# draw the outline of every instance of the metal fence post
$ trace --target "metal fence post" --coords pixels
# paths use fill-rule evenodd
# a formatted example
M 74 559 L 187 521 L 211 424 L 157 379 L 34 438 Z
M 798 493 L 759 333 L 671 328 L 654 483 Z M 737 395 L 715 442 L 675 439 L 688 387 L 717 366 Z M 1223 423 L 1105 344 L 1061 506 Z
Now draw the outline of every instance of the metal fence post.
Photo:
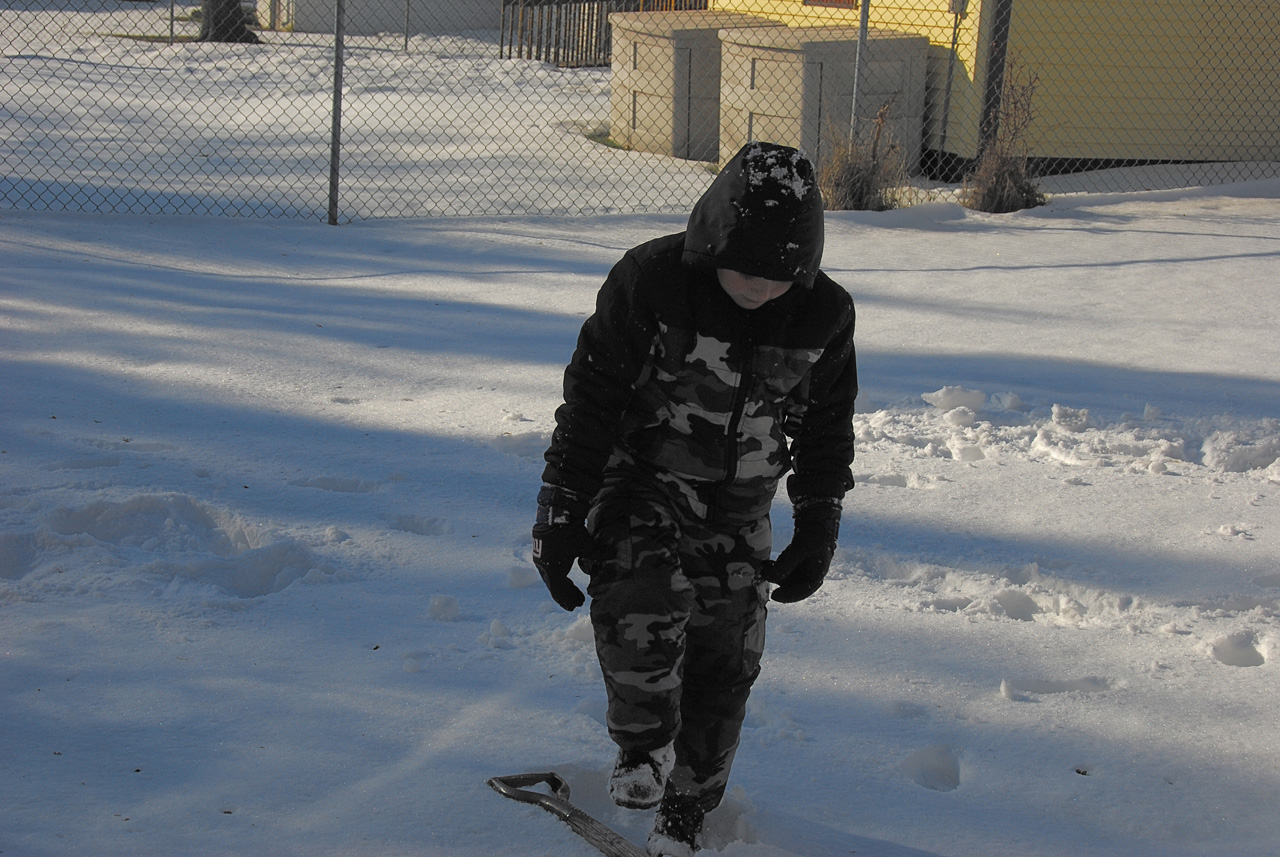
M 954 17 L 947 68 L 941 113 L 941 123 L 939 150 L 946 150 L 947 136 L 956 63 L 961 21 L 967 13 L 967 0 L 950 0 L 950 6 L 949 10 Z
M 1010 29 L 1013 10 L 1013 0 L 997 0 L 993 10 L 994 16 L 988 50 L 982 112 L 979 122 L 978 148 L 975 162 L 980 161 L 984 152 L 999 132 Z
M 342 88 L 344 53 L 345 7 L 344 0 L 336 0 L 335 24 L 334 33 L 335 37 L 330 166 L 328 205 L 328 224 L 337 226 L 338 218 L 339 167 L 341 144 Z
M 858 127 L 858 108 L 859 94 L 861 87 L 864 58 L 864 47 L 868 39 L 869 28 L 870 0 L 860 0 L 860 17 L 858 41 L 855 56 L 853 90 L 849 131 L 849 140 L 851 145 L 856 144 Z

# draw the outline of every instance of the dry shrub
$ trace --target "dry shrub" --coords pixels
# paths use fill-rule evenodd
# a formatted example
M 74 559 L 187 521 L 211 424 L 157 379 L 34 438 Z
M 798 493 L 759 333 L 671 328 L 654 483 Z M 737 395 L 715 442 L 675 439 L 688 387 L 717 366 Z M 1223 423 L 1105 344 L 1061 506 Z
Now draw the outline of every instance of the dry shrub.
M 892 102 L 880 107 L 869 144 L 860 144 L 841 134 L 828 134 L 830 142 L 819 172 L 819 183 L 827 210 L 855 210 L 884 211 L 898 207 L 901 189 L 906 183 L 906 172 L 902 155 L 897 144 L 886 131 L 886 118 L 891 107 Z
M 1011 60 L 1007 65 L 995 132 L 985 145 L 973 172 L 968 176 L 959 197 L 962 205 L 975 210 L 991 213 L 1008 213 L 1045 204 L 1047 200 L 1030 169 L 1027 154 L 1026 134 L 1034 118 L 1032 105 L 1037 79 L 1034 74 L 1026 74 L 1017 63 Z
M 1046 204 L 1047 199 L 1027 169 L 1026 159 L 1002 153 L 986 152 L 960 195 L 961 204 L 971 209 L 991 213 L 1009 213 Z

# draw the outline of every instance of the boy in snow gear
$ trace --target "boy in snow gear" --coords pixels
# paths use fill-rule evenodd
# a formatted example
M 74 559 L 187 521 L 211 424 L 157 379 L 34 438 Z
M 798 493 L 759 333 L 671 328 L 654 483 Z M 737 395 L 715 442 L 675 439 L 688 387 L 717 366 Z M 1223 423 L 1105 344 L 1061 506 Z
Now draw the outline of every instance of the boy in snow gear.
M 721 802 L 763 650 L 768 582 L 778 584 L 773 600 L 790 603 L 810 596 L 821 586 L 835 552 L 842 498 L 852 485 L 853 411 L 857 391 L 853 303 L 848 293 L 819 270 L 823 246 L 823 210 L 811 163 L 794 148 L 751 142 L 722 170 L 695 206 L 685 232 L 649 241 L 629 251 L 610 272 L 565 373 L 564 404 L 558 408 L 533 533 L 535 563 L 555 602 L 569 611 L 584 603 L 584 594 L 568 577 L 575 559 L 587 575 L 596 647 L 608 694 L 607 729 L 620 750 L 609 787 L 616 803 L 634 808 L 659 807 L 648 851 L 656 857 L 692 856 L 705 814 Z M 773 562 L 769 511 L 779 482 L 786 473 L 795 522 L 793 540 Z

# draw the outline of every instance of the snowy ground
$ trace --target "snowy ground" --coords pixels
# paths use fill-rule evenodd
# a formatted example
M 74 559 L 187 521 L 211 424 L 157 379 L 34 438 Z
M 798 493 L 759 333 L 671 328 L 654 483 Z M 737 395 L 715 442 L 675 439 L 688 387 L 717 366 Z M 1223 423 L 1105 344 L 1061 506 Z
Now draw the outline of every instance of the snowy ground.
M 0 136 L 0 200 L 16 208 L 325 218 L 329 200 L 334 54 L 331 35 L 267 31 L 262 45 L 247 47 L 185 42 L 168 45 L 169 5 L 125 0 L 66 0 L 68 10 L 24 12 L 0 6 L 0 86 L 9 133 Z M 342 87 L 339 205 L 340 219 L 470 214 L 594 213 L 685 211 L 713 178 L 708 164 L 610 148 L 586 138 L 609 125 L 609 69 L 568 69 L 500 56 L 497 30 L 468 37 L 413 37 L 405 50 L 400 36 L 347 38 Z M 183 19 L 174 24 L 178 38 L 193 36 L 199 25 Z
M 587 855 L 594 853 L 548 813 L 501 799 L 483 784 L 488 776 L 551 768 L 569 777 L 577 803 L 642 843 L 649 817 L 610 808 L 602 787 L 611 756 L 587 618 L 555 609 L 530 564 L 528 528 L 562 367 L 604 272 L 628 245 L 683 226 L 670 215 L 375 222 L 336 228 L 301 222 L 4 212 L 0 229 L 0 853 L 22 857 L 173 855 Z M 1280 249 L 1280 182 L 1206 190 L 1056 199 L 1046 208 L 998 218 L 936 203 L 894 213 L 831 215 L 826 267 L 859 304 L 860 450 L 833 577 L 813 600 L 772 610 L 766 668 L 754 696 L 729 799 L 709 820 L 708 846 L 725 857 L 991 855 L 1272 855 L 1280 838 L 1280 618 L 1280 363 L 1275 276 Z M 780 543 L 790 532 L 785 499 L 774 517 Z

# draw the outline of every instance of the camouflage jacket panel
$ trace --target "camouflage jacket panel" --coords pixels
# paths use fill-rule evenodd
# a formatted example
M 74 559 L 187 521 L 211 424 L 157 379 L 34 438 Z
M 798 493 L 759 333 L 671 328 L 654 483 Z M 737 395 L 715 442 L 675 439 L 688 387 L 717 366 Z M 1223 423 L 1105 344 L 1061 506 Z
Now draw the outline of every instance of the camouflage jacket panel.
M 762 514 L 771 501 L 779 478 L 793 467 L 792 495 L 841 497 L 852 484 L 849 467 L 853 457 L 852 416 L 857 387 L 853 342 L 854 310 L 849 294 L 822 274 L 811 287 L 796 286 L 766 306 L 750 312 L 737 307 L 718 284 L 714 272 L 681 264 L 681 234 L 640 245 L 614 267 L 599 296 L 596 311 L 583 326 L 577 350 L 565 374 L 565 403 L 557 412 L 557 426 L 547 457 L 546 481 L 592 497 L 611 458 L 650 472 L 674 476 L 694 508 L 745 517 Z

